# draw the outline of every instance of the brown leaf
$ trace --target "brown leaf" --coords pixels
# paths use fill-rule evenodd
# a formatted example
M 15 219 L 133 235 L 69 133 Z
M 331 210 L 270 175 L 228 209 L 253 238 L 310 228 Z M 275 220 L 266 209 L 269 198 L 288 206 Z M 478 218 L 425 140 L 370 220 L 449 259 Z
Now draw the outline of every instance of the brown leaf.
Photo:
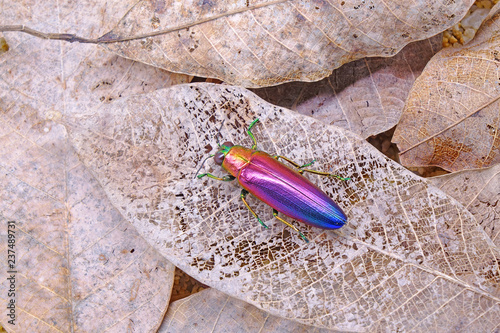
M 314 333 L 333 333 L 334 331 L 324 329 L 320 329 L 296 323 L 296 322 L 273 316 L 245 302 L 232 298 L 213 288 L 209 288 L 178 301 L 171 304 L 158 333 L 177 332 L 196 332 L 200 333 L 209 332 L 262 332 L 271 333 L 275 332 Z
M 387 131 L 396 125 L 401 115 L 408 94 L 414 82 L 434 54 L 441 49 L 442 36 L 438 35 L 430 39 L 409 44 L 401 52 L 390 58 L 368 58 L 355 61 L 336 69 L 331 76 L 320 81 L 311 83 L 297 82 L 288 83 L 282 85 L 254 90 L 255 93 L 270 103 L 297 111 L 302 114 L 311 116 L 328 124 L 335 125 L 354 132 L 365 138 Z
M 7 220 L 16 221 L 16 326 L 9 324 L 4 305 L 0 321 L 11 332 L 94 332 L 106 330 L 120 332 L 131 330 L 144 332 L 155 331 L 159 325 L 168 305 L 174 268 L 139 236 L 135 230 L 111 204 L 96 181 L 83 166 L 69 144 L 66 130 L 59 122 L 66 114 L 80 108 L 93 110 L 112 100 L 162 87 L 177 79 L 162 71 L 112 55 L 94 46 L 60 44 L 8 33 L 10 50 L 1 56 L 0 69 L 0 215 L 2 222 L 0 229 L 0 243 L 3 253 L 7 254 Z M 1 290 L 8 290 L 6 259 L 0 263 Z M 0 301 L 6 305 L 10 300 L 6 292 L 1 292 Z
M 487 331 L 500 324 L 498 253 L 472 215 L 453 199 L 420 178 L 384 157 L 361 138 L 351 133 L 269 104 L 242 88 L 208 84 L 178 86 L 104 105 L 97 114 L 91 110 L 65 119 L 74 144 L 79 154 L 103 185 L 113 203 L 161 253 L 183 270 L 200 281 L 276 315 L 307 324 L 330 329 L 378 331 L 460 329 Z M 271 229 L 263 229 L 240 201 L 240 188 L 235 184 L 195 178 L 196 171 L 204 157 L 216 150 L 216 135 L 222 123 L 221 139 L 248 146 L 252 143 L 244 130 L 255 117 L 261 119 L 254 131 L 260 149 L 303 163 L 316 159 L 315 168 L 353 178 L 345 182 L 313 176 L 309 177 L 340 204 L 348 216 L 348 224 L 337 231 L 326 231 L 301 224 L 300 228 L 311 241 L 308 245 L 294 232 L 272 217 L 271 209 L 250 195 L 249 204 Z M 224 175 L 210 160 L 201 171 Z
M 416 81 L 408 99 L 400 122 L 397 127 L 393 140 L 401 150 L 400 157 L 403 164 L 409 166 L 438 166 L 450 171 L 487 167 L 500 162 L 500 101 L 500 16 L 497 15 L 483 26 L 473 41 L 463 47 L 444 49 L 431 60 L 422 74 Z
M 432 178 L 429 179 L 433 184 L 456 199 L 470 211 L 496 246 L 500 249 L 500 165 L 495 166 L 484 170 L 470 170 Z
M 228 83 L 249 87 L 264 87 L 292 81 L 316 81 L 330 75 L 334 69 L 345 63 L 369 56 L 392 56 L 410 42 L 429 38 L 457 23 L 474 1 L 469 0 L 444 3 L 424 1 L 391 3 L 370 1 L 343 1 L 336 3 L 321 1 L 298 1 L 273 0 L 269 1 L 211 1 L 171 4 L 164 1 L 139 2 L 127 12 L 117 26 L 105 36 L 104 41 L 144 37 L 119 43 L 106 44 L 108 48 L 123 56 L 172 71 L 220 79 Z

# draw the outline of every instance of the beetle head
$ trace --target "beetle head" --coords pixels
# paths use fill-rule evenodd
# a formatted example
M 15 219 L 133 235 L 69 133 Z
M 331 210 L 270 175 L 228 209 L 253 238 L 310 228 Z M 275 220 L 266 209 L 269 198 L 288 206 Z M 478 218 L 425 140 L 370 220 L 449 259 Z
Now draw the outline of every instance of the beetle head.
M 234 146 L 232 142 L 227 141 L 220 145 L 219 148 L 218 152 L 214 155 L 214 160 L 216 164 L 221 165 L 222 165 L 224 159 L 227 154 L 233 146 Z

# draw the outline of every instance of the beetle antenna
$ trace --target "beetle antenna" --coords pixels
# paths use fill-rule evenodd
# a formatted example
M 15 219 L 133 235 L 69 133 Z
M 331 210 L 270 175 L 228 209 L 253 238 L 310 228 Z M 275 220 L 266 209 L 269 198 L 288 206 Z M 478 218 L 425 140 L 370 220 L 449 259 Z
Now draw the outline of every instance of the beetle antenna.
M 207 156 L 203 161 L 201 165 L 197 171 L 194 177 L 195 178 L 196 178 L 203 166 L 207 159 L 208 159 L 214 156 L 214 154 Z

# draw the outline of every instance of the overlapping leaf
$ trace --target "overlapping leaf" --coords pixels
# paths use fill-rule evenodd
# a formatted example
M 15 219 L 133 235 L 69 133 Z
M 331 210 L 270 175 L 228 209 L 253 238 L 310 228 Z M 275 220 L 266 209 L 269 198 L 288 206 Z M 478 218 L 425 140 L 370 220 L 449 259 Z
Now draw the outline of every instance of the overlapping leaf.
M 46 2 L 46 15 L 55 12 L 66 20 L 54 20 L 42 30 L 36 20 L 31 27 L 46 33 L 59 32 L 67 35 L 57 37 L 73 41 L 81 41 L 105 44 L 112 50 L 125 57 L 176 72 L 221 79 L 229 83 L 249 87 L 263 87 L 291 81 L 317 81 L 331 74 L 333 70 L 348 62 L 370 56 L 392 56 L 410 42 L 429 38 L 457 23 L 474 1 L 468 0 L 435 2 L 423 1 L 409 3 L 397 2 L 347 0 L 336 3 L 319 0 L 273 0 L 241 1 L 228 0 L 224 1 L 183 2 L 169 1 L 108 2 L 89 5 L 89 11 L 62 6 L 57 2 Z M 6 4 L 7 25 L 30 25 L 30 20 L 16 19 L 17 13 L 16 6 Z M 78 34 L 77 38 L 67 34 Z
M 105 196 L 100 186 L 82 165 L 67 141 L 67 131 L 58 121 L 77 108 L 92 109 L 111 100 L 165 86 L 178 79 L 162 71 L 112 55 L 94 46 L 70 45 L 12 34 L 7 37 L 10 49 L 0 57 L 0 214 L 2 224 L 0 231 L 0 252 L 7 254 L 7 220 L 16 221 L 18 228 L 16 236 L 17 279 L 16 284 L 16 325 L 9 325 L 4 306 L 0 321 L 11 332 L 93 332 L 106 330 L 120 332 L 139 327 L 143 332 L 154 331 L 158 326 L 168 305 L 170 287 L 173 282 L 173 267 L 140 237 L 135 230 L 116 210 Z M 7 260 L 2 260 L 1 264 L 1 302 L 7 304 Z
M 277 315 L 315 326 L 345 330 L 433 330 L 437 328 L 466 327 L 471 330 L 489 330 L 499 324 L 499 254 L 472 215 L 453 199 L 401 167 L 389 161 L 358 136 L 264 102 L 244 89 L 220 85 L 201 84 L 179 86 L 145 95 L 123 99 L 102 107 L 97 114 L 91 110 L 65 119 L 73 142 L 82 159 L 100 181 L 114 204 L 161 253 L 190 275 L 207 284 Z M 312 177 L 348 213 L 349 223 L 338 231 L 326 231 L 301 225 L 302 231 L 312 240 L 308 245 L 295 233 L 273 218 L 271 210 L 254 198 L 248 202 L 271 228 L 265 231 L 239 200 L 239 186 L 210 179 L 200 180 L 193 177 L 203 158 L 216 149 L 216 135 L 224 120 L 221 132 L 224 139 L 245 145 L 252 143 L 245 132 L 246 126 L 257 116 L 261 121 L 254 131 L 261 149 L 304 163 L 316 159 L 315 168 L 353 178 L 348 182 Z M 221 173 L 212 162 L 203 167 L 203 172 Z M 457 312 L 462 320 L 456 321 Z
M 407 96 L 415 80 L 435 53 L 441 49 L 442 36 L 438 35 L 430 39 L 409 44 L 400 52 L 393 57 L 387 58 L 368 58 L 355 61 L 345 65 L 335 70 L 332 75 L 320 81 L 311 83 L 295 82 L 254 90 L 256 94 L 272 104 L 284 107 L 315 118 L 329 124 L 338 126 L 356 133 L 365 138 L 387 131 L 397 124 L 401 116 Z
M 273 316 L 249 304 L 230 297 L 212 288 L 210 288 L 171 304 L 158 333 L 193 332 L 246 332 L 250 333 L 255 332 L 278 333 L 283 332 L 306 333 L 333 333 L 334 331 L 316 328 Z
M 0 231 L 0 251 L 14 255 L 15 267 L 9 267 L 7 260 L 0 261 L 1 300 L 4 305 L 15 299 L 15 317 L 8 317 L 9 309 L 3 308 L 1 322 L 11 332 L 91 332 L 107 330 L 126 331 L 131 322 L 143 328 L 144 332 L 154 330 L 159 324 L 168 304 L 174 268 L 140 237 L 132 226 L 114 209 L 98 184 L 81 164 L 72 149 L 68 146 L 66 132 L 63 126 L 41 118 L 25 104 L 22 112 L 13 112 L 16 107 L 10 110 L 2 110 L 0 117 L 0 171 L 0 217 L 2 224 Z M 15 221 L 15 243 L 7 242 L 7 220 Z M 11 282 L 15 287 L 15 295 L 7 295 Z M 13 275 L 15 280 L 6 280 Z
M 330 75 L 332 70 L 348 62 L 368 56 L 392 56 L 409 42 L 428 38 L 457 23 L 474 1 L 436 2 L 423 1 L 410 3 L 400 2 L 366 1 L 349 0 L 336 3 L 326 1 L 296 0 L 271 0 L 266 1 L 241 1 L 193 2 L 173 4 L 162 2 L 138 2 L 111 32 L 105 36 L 104 40 L 126 39 L 143 35 L 148 37 L 142 39 L 110 44 L 109 48 L 124 56 L 173 71 L 218 78 L 226 82 L 247 87 L 269 86 L 291 81 L 316 81 Z
M 483 170 L 470 170 L 443 176 L 431 178 L 430 181 L 463 204 L 476 218 L 494 244 L 500 249 L 500 165 Z
M 488 167 L 500 162 L 500 16 L 496 15 L 484 25 L 471 43 L 459 48 L 444 49 L 430 61 L 423 73 L 417 80 L 407 101 L 403 115 L 394 135 L 393 142 L 397 143 L 401 151 L 401 161 L 404 165 L 413 166 L 435 165 L 450 171 Z

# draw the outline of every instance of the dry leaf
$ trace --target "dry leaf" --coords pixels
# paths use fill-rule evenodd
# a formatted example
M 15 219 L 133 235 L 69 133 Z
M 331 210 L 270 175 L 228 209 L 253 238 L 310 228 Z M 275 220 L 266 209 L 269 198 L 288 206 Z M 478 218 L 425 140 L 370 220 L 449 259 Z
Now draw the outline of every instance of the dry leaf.
M 185 27 L 169 33 L 121 43 L 108 44 L 109 48 L 124 56 L 173 71 L 218 78 L 228 83 L 251 87 L 267 86 L 295 80 L 306 81 L 315 81 L 330 75 L 332 70 L 348 62 L 368 56 L 392 56 L 409 42 L 428 38 L 457 23 L 474 1 L 460 1 L 449 3 L 424 2 L 396 3 L 344 1 L 334 4 L 322 1 L 279 1 L 236 2 L 224 1 L 172 5 L 164 2 L 140 2 L 126 14 L 118 25 L 108 34 L 109 38 L 124 38 Z
M 178 301 L 171 304 L 158 333 L 195 332 L 199 333 L 220 332 L 238 332 L 242 333 L 246 332 L 250 333 L 255 332 L 278 333 L 283 332 L 306 333 L 332 333 L 335 331 L 315 328 L 310 326 L 302 325 L 292 321 L 273 316 L 249 304 L 228 296 L 213 288 L 209 288 Z
M 500 249 L 500 165 L 483 170 L 470 170 L 428 179 L 436 186 L 456 199 L 468 209 L 472 213 L 496 246 Z
M 25 25 L 34 29 L 47 33 L 72 33 L 84 36 L 99 36 L 107 32 L 115 27 L 124 15 L 136 2 L 130 0 L 110 1 L 100 2 L 96 0 L 74 2 L 72 1 L 60 1 L 46 0 L 42 2 L 34 0 L 24 0 L 21 7 L 19 1 L 9 1 L 2 4 L 2 18 L 1 25 Z M 13 33 L 5 32 L 6 39 L 16 39 L 21 35 L 17 32 Z M 50 43 L 58 44 L 61 42 L 54 41 Z M 42 50 L 40 56 L 44 55 Z
M 487 167 L 500 162 L 500 105 L 498 101 L 500 94 L 500 18 L 498 14 L 483 26 L 473 41 L 463 47 L 444 49 L 431 60 L 422 74 L 417 80 L 409 96 L 400 122 L 397 127 L 393 140 L 401 150 L 400 157 L 403 164 L 409 166 L 438 166 L 450 171 Z
M 0 57 L 0 177 L 1 187 L 0 214 L 2 221 L 0 232 L 0 247 L 6 256 L 7 234 L 6 220 L 16 220 L 19 228 L 17 239 L 17 326 L 8 325 L 5 306 L 0 321 L 11 332 L 102 331 L 121 332 L 131 329 L 144 332 L 156 330 L 167 307 L 173 275 L 173 266 L 169 264 L 150 247 L 144 241 L 113 207 L 101 191 L 100 186 L 83 167 L 67 142 L 67 133 L 63 126 L 57 123 L 66 114 L 79 108 L 94 109 L 99 105 L 121 97 L 138 94 L 181 80 L 178 75 L 172 76 L 162 71 L 112 55 L 94 46 L 70 45 L 8 33 L 10 50 Z M 7 259 L 0 262 L 2 284 L 0 298 L 3 304 L 7 303 L 6 283 Z
M 76 33 L 84 37 L 98 37 L 102 31 L 108 32 L 92 42 L 108 43 L 107 47 L 123 56 L 172 71 L 206 77 L 217 78 L 229 83 L 250 87 L 268 86 L 296 80 L 305 81 L 317 81 L 329 75 L 342 64 L 369 56 L 392 56 L 410 42 L 429 38 L 457 23 L 472 4 L 473 0 L 444 2 L 411 2 L 342 1 L 338 3 L 323 1 L 276 0 L 238 1 L 173 2 L 161 1 L 149 1 L 91 4 L 88 16 L 85 9 L 61 6 L 59 2 L 44 3 L 45 16 L 53 13 L 57 16 L 51 26 L 44 26 L 35 20 L 31 21 L 39 31 L 53 32 L 55 24 L 59 33 Z M 29 25 L 30 20 L 17 20 L 17 6 L 6 4 L 6 24 Z M 25 4 L 26 8 L 40 8 L 35 4 Z M 61 16 L 70 19 L 60 21 Z
M 414 82 L 433 55 L 441 48 L 442 36 L 438 35 L 430 39 L 409 44 L 401 52 L 390 58 L 368 58 L 351 62 L 334 71 L 332 75 L 318 82 L 310 83 L 294 82 L 268 88 L 256 89 L 255 93 L 270 103 L 297 111 L 302 114 L 311 116 L 328 124 L 335 125 L 350 130 L 366 138 L 386 131 L 395 126 L 399 120 L 408 94 Z
M 7 259 L 0 261 L 1 301 L 5 305 L 13 298 L 16 304 L 15 319 L 7 316 L 9 310 L 4 305 L 0 322 L 10 332 L 95 332 L 99 331 L 122 332 L 132 329 L 143 332 L 153 332 L 159 326 L 168 304 L 174 268 L 139 236 L 136 231 L 112 206 L 96 182 L 78 160 L 73 150 L 67 144 L 67 135 L 63 126 L 37 117 L 37 111 L 24 104 L 21 113 L 3 109 L 0 119 L 0 168 L 2 172 L 0 178 L 0 213 L 2 224 L 0 235 L 2 254 L 13 249 L 15 257 L 15 267 L 8 267 Z M 15 246 L 8 248 L 7 221 L 15 221 Z M 15 286 L 15 295 L 7 295 L 11 281 Z M 14 281 L 6 280 L 14 275 Z
M 310 325 L 338 330 L 387 331 L 409 330 L 430 331 L 462 329 L 488 331 L 500 324 L 498 252 L 471 214 L 449 196 L 383 156 L 361 138 L 351 133 L 269 104 L 242 88 L 208 84 L 178 86 L 145 95 L 124 99 L 102 106 L 97 113 L 93 110 L 64 119 L 78 153 L 103 186 L 114 204 L 161 253 L 183 270 L 200 281 L 276 315 Z M 249 146 L 252 142 L 244 130 L 255 117 L 261 119 L 254 131 L 260 149 L 303 163 L 316 159 L 315 168 L 353 178 L 347 182 L 313 176 L 309 177 L 338 202 L 348 215 L 348 224 L 338 231 L 326 231 L 302 225 L 301 229 L 311 241 L 308 245 L 294 232 L 273 218 L 270 208 L 251 196 L 248 202 L 271 229 L 264 230 L 240 201 L 240 188 L 234 184 L 194 176 L 203 158 L 216 149 L 216 134 L 224 121 L 221 132 L 223 139 Z M 201 170 L 219 175 L 225 174 L 209 161 Z

